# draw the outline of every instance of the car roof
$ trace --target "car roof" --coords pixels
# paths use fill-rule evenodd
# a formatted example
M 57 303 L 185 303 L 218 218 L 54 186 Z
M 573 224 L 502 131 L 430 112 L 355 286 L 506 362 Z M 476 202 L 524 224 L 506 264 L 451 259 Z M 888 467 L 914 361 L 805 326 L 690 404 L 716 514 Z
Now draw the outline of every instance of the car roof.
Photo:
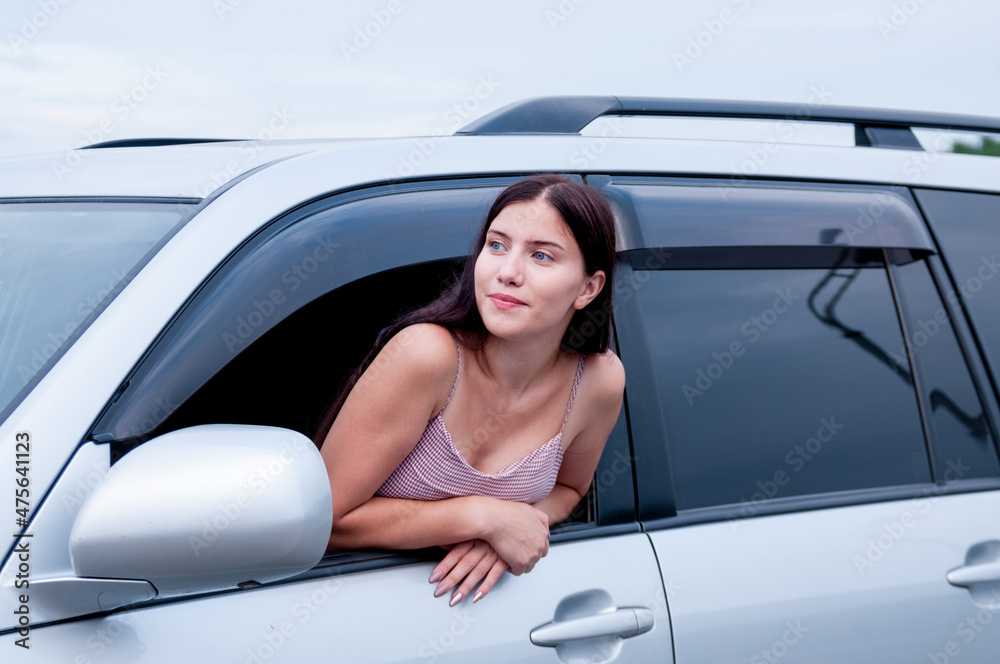
M 522 133 L 503 135 L 469 135 L 327 140 L 231 141 L 131 147 L 111 146 L 0 160 L 0 199 L 13 200 L 51 198 L 129 197 L 203 199 L 241 179 L 252 178 L 263 186 L 281 186 L 281 178 L 301 177 L 317 181 L 316 195 L 349 187 L 411 179 L 542 172 L 658 174 L 720 178 L 740 187 L 750 178 L 890 184 L 951 188 L 991 192 L 1000 191 L 1000 160 L 986 156 L 875 147 L 807 145 L 715 140 Z

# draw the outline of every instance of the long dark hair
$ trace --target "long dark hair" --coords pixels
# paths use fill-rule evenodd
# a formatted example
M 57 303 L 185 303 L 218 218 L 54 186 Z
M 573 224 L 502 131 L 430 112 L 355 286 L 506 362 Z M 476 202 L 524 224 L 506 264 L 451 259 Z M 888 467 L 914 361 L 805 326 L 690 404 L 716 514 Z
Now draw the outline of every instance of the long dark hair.
M 598 295 L 584 308 L 575 312 L 561 342 L 561 349 L 583 353 L 602 353 L 608 350 L 613 319 L 612 292 L 616 254 L 614 221 L 611 209 L 604 197 L 593 188 L 556 175 L 540 174 L 516 182 L 500 193 L 488 212 L 459 279 L 431 303 L 403 314 L 380 332 L 372 349 L 358 368 L 352 373 L 323 417 L 314 438 L 317 445 L 321 446 L 343 403 L 359 378 L 390 339 L 405 327 L 419 323 L 435 323 L 450 329 L 466 347 L 481 351 L 490 336 L 480 316 L 475 295 L 475 263 L 493 221 L 509 204 L 543 199 L 554 207 L 569 228 L 582 252 L 587 274 L 592 276 L 598 269 L 605 273 L 605 283 Z

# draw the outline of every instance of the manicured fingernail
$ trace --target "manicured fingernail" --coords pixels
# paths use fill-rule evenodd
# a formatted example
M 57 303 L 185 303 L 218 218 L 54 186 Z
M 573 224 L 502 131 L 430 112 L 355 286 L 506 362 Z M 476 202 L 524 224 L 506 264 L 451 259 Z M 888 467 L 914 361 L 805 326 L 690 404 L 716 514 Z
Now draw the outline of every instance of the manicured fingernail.
M 429 583 L 435 583 L 439 581 L 443 578 L 443 572 L 440 570 L 435 570 L 432 574 L 429 579 Z
M 449 603 L 451 607 L 452 607 L 459 603 L 463 597 L 463 593 L 456 593 L 452 598 Z
M 440 584 L 435 590 L 434 595 L 435 597 L 439 597 L 447 592 L 448 588 L 444 584 Z
M 480 591 L 475 595 L 472 601 L 474 603 L 475 603 L 483 596 L 483 592 Z

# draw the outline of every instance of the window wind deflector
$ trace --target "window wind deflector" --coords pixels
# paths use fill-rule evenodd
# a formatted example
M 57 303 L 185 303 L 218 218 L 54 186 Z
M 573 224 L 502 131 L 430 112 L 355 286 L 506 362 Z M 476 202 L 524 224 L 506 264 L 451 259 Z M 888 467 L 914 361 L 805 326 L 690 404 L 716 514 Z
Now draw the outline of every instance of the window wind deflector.
M 906 199 L 890 191 L 761 187 L 719 185 L 715 187 L 670 185 L 619 184 L 613 182 L 603 190 L 612 199 L 628 199 L 628 214 L 634 214 L 645 247 L 837 247 L 903 249 L 933 254 L 935 248 L 919 216 Z

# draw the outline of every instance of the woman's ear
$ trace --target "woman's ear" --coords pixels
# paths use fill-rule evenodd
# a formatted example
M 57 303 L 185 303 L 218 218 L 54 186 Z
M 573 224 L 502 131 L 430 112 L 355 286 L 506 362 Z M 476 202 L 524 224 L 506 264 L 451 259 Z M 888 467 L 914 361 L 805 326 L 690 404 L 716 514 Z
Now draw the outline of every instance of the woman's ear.
M 606 276 L 604 270 L 596 270 L 593 274 L 589 276 L 579 294 L 575 300 L 573 305 L 576 310 L 581 310 L 594 300 L 601 291 L 605 284 Z

